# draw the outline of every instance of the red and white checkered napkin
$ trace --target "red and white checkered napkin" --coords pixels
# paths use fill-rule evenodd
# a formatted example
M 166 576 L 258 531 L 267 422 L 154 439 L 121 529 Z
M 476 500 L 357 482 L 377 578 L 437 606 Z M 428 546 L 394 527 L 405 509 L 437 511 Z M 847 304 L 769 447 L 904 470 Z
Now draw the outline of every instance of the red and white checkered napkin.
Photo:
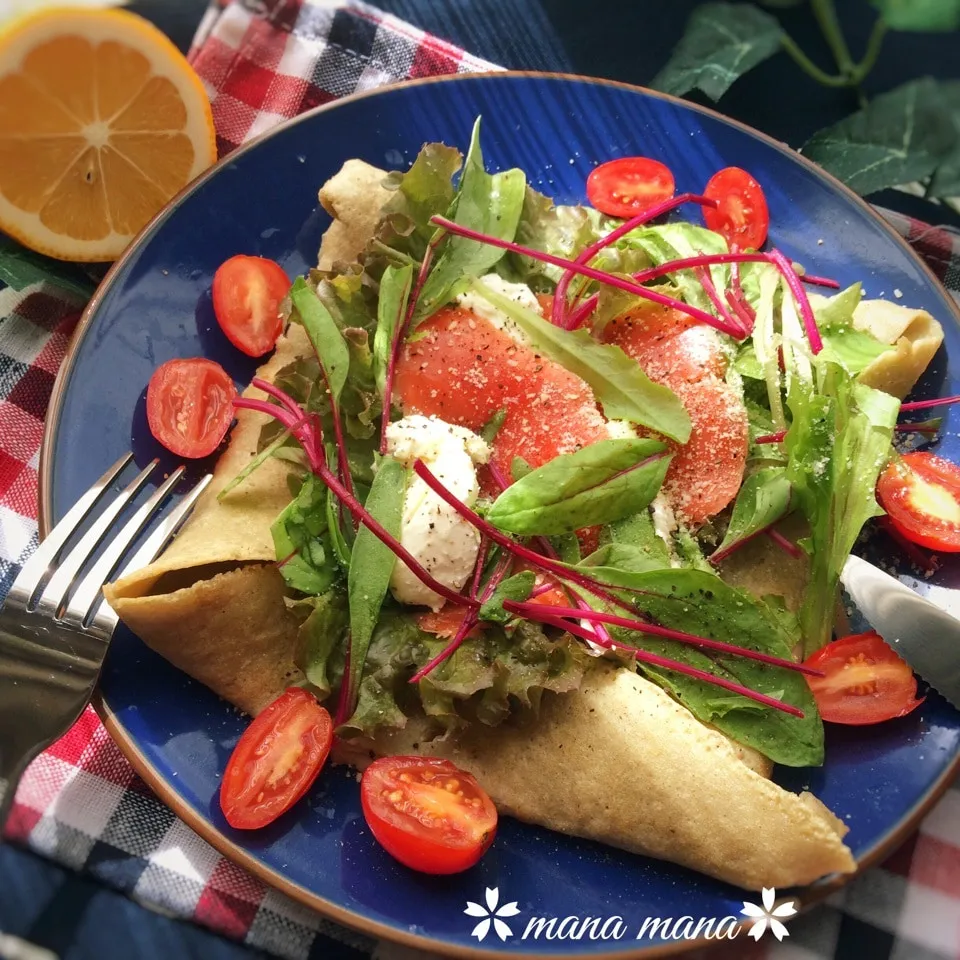
M 226 860 L 175 817 L 137 777 L 89 708 L 71 731 L 33 763 L 20 785 L 5 837 L 75 868 L 88 872 L 150 905 L 202 923 L 228 936 L 292 959 L 371 952 L 376 944 L 292 902 Z M 410 77 L 490 69 L 494 66 L 357 1 L 334 6 L 321 0 L 232 0 L 211 5 L 190 55 L 211 96 L 222 154 L 282 120 L 340 96 Z M 960 790 L 952 789 L 925 822 L 916 836 L 882 867 L 866 873 L 821 908 L 791 924 L 791 938 L 780 947 L 764 938 L 753 955 L 787 960 L 870 959 L 913 960 L 960 956 Z M 37 468 L 43 421 L 55 375 L 82 306 L 51 284 L 38 284 L 24 291 L 0 290 L 0 567 L 1 598 L 36 544 Z M 960 235 L 901 218 L 890 218 L 952 290 L 960 290 Z

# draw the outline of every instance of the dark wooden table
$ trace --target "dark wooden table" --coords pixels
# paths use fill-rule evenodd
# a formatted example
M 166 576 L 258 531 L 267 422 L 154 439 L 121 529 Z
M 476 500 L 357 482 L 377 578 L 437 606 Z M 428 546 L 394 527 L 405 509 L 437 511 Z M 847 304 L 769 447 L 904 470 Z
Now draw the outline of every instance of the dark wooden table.
M 576 72 L 643 84 L 655 74 L 681 34 L 695 0 L 621 0 L 585 5 L 577 0 L 376 0 L 378 6 L 507 67 Z M 27 852 L 4 845 L 0 847 L 0 930 L 44 947 L 65 960 L 249 960 L 262 954 L 224 940 L 195 926 L 157 915 L 99 884 Z M 815 130 L 837 120 L 856 108 L 849 92 L 824 89 L 805 76 L 782 54 L 763 65 L 734 87 L 722 102 L 721 110 L 797 147 Z M 883 91 L 924 73 L 947 79 L 960 77 L 957 35 L 898 34 L 890 37 L 880 64 L 867 83 L 867 94 Z M 207 0 L 134 0 L 131 7 L 151 19 L 186 50 Z M 793 38 L 821 65 L 830 67 L 829 53 L 805 5 L 780 13 Z M 843 0 L 838 4 L 852 50 L 861 51 L 872 18 L 867 0 Z M 960 224 L 958 215 L 902 194 L 887 192 L 875 200 L 923 219 Z

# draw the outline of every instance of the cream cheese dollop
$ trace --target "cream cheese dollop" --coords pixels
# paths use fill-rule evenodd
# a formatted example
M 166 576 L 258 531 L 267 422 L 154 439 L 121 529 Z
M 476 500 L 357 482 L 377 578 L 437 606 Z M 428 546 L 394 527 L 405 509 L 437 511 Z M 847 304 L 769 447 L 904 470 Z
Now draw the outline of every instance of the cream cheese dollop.
M 507 314 L 492 304 L 478 291 L 471 289 L 457 296 L 457 303 L 462 307 L 473 312 L 507 334 L 517 343 L 527 345 L 529 341 L 525 334 Z M 526 284 L 507 281 L 494 272 L 479 278 L 479 282 L 500 295 L 515 302 L 541 316 L 542 310 L 536 296 Z
M 435 493 L 418 476 L 412 475 L 406 491 L 401 522 L 401 543 L 437 580 L 454 590 L 460 590 L 472 573 L 479 548 L 480 538 L 478 531 Z M 487 463 L 490 455 L 489 447 L 483 439 L 468 429 L 450 424 L 436 417 L 410 415 L 390 424 L 387 429 L 387 452 L 396 459 L 408 466 L 421 459 L 449 491 L 470 508 L 475 504 L 479 493 L 476 465 Z M 420 581 L 399 559 L 391 575 L 390 589 L 397 602 L 439 610 L 446 601 Z

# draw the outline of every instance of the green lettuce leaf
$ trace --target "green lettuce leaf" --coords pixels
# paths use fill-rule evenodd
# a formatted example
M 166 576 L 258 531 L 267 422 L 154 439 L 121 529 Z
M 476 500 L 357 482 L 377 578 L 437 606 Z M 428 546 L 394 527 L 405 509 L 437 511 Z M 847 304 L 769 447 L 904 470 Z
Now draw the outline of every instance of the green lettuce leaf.
M 320 595 L 301 600 L 293 605 L 294 613 L 306 615 L 298 631 L 298 642 L 295 660 L 319 699 L 323 700 L 339 685 L 342 675 L 345 644 L 349 620 L 345 593 L 337 587 Z
M 811 557 L 811 574 L 800 616 L 806 654 L 812 653 L 831 640 L 840 573 L 866 520 L 882 513 L 874 497 L 877 478 L 891 455 L 892 434 L 899 410 L 898 399 L 858 383 L 839 365 L 823 360 L 818 375 L 821 381 L 820 392 L 815 392 L 812 385 L 795 378 L 787 399 L 793 421 L 784 441 L 789 458 L 786 475 L 811 529 L 807 547 Z
M 334 403 L 338 403 L 347 379 L 350 362 L 350 354 L 344 337 L 330 313 L 316 293 L 301 276 L 294 281 L 289 294 L 294 310 L 290 318 L 304 327 L 325 374 Z
M 332 548 L 326 522 L 326 487 L 316 478 L 309 474 L 303 481 L 296 496 L 271 525 L 271 531 L 280 572 L 289 587 L 305 594 L 318 595 L 327 591 L 338 578 L 339 570 Z
M 516 243 L 566 259 L 575 259 L 582 250 L 595 242 L 617 224 L 592 207 L 561 205 L 555 205 L 553 200 L 527 185 L 515 237 Z M 525 282 L 536 291 L 551 292 L 563 272 L 560 268 L 518 254 L 508 253 L 498 266 L 508 280 Z
M 378 319 L 373 348 L 373 364 L 377 389 L 383 401 L 385 386 L 386 374 L 393 348 L 394 341 L 406 312 L 412 281 L 412 266 L 396 267 L 391 265 L 387 267 L 381 278 L 378 305 Z

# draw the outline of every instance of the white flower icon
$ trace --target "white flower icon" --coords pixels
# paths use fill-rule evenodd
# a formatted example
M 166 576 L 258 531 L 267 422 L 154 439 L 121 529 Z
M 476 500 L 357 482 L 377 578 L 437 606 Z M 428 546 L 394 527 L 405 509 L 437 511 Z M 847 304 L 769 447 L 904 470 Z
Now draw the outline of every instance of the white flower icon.
M 780 920 L 793 917 L 797 912 L 795 901 L 789 901 L 774 908 L 776 893 L 775 888 L 762 888 L 762 907 L 745 900 L 741 914 L 755 919 L 747 935 L 758 941 L 769 925 L 771 931 L 779 942 L 786 938 L 790 932 Z
M 464 913 L 469 916 L 483 918 L 474 928 L 469 935 L 477 937 L 478 941 L 483 941 L 492 926 L 499 938 L 505 942 L 512 934 L 512 929 L 500 918 L 517 916 L 520 912 L 516 901 L 504 904 L 498 908 L 499 894 L 499 889 L 495 887 L 485 889 L 485 906 L 468 900 Z

